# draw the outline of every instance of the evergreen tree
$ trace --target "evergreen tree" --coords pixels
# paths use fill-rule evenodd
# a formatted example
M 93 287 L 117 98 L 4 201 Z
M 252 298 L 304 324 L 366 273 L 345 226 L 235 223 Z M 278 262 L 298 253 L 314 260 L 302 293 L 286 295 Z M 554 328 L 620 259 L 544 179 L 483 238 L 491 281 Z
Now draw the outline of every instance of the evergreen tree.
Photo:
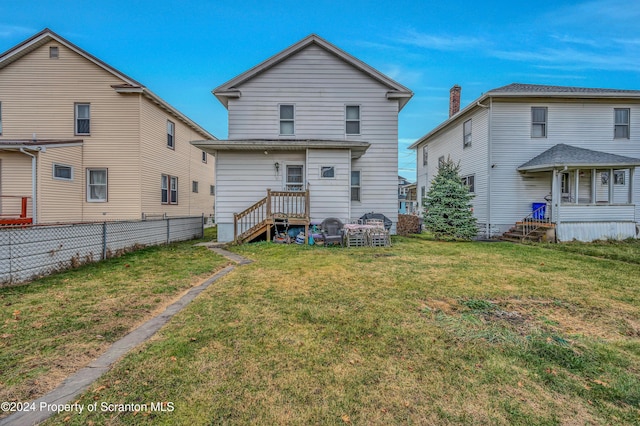
M 474 196 L 463 182 L 459 174 L 459 166 L 449 159 L 440 165 L 437 175 L 433 181 L 424 201 L 425 214 L 424 212 L 425 227 L 432 232 L 437 239 L 451 240 L 456 239 L 470 240 L 477 235 L 476 219 L 473 215 L 471 201 Z

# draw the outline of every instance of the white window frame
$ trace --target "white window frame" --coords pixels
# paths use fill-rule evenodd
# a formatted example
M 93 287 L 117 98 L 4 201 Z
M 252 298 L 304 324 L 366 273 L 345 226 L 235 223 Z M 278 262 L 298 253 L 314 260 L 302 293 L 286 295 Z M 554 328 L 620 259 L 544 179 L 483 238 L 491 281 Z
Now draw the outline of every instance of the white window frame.
M 175 150 L 175 123 L 170 120 L 167 120 L 167 147 L 171 149 Z
M 468 187 L 470 193 L 475 193 L 475 174 L 470 174 L 472 175 L 467 175 L 463 177 L 462 178 L 462 183 L 466 186 Z
M 463 148 L 466 148 L 471 146 L 472 140 L 472 119 L 467 119 L 463 124 Z
M 73 181 L 74 177 L 74 170 L 73 166 L 68 165 L 59 163 L 53 163 L 52 166 L 52 178 L 57 180 L 68 181 Z M 56 174 L 56 170 L 58 170 L 61 168 L 66 168 L 70 170 L 70 176 L 69 178 L 58 176 Z
M 49 49 L 49 58 L 52 59 L 59 59 L 59 47 L 57 46 L 50 46 Z
M 86 177 L 86 198 L 87 202 L 108 202 L 108 168 L 87 168 Z M 104 172 L 105 176 L 105 184 L 91 184 L 91 176 L 93 172 Z M 105 189 L 104 194 L 105 192 L 104 198 L 92 198 L 91 193 L 92 193 L 91 188 L 95 186 L 104 186 Z
M 362 175 L 361 170 L 351 170 L 350 181 L 350 201 L 361 202 L 362 200 Z M 354 172 L 358 174 L 358 184 L 354 186 L 353 177 Z M 358 190 L 357 191 L 357 197 L 354 197 L 354 189 Z
M 537 106 L 533 106 L 531 109 L 531 138 L 542 139 L 547 137 L 548 115 L 548 107 Z M 534 121 L 534 110 L 544 110 L 544 121 Z M 536 135 L 534 131 L 538 126 L 541 130 L 541 135 Z
M 305 185 L 305 178 L 304 165 L 302 164 L 293 163 L 293 164 L 285 164 L 284 181 L 284 187 L 286 191 L 304 191 Z M 289 168 L 300 168 L 300 176 L 302 181 L 300 182 L 289 181 Z
M 78 102 L 74 104 L 74 131 L 75 135 L 91 135 L 91 104 L 84 102 Z M 80 132 L 80 127 L 79 129 L 80 120 L 87 121 L 88 123 L 88 132 Z M 80 117 L 80 107 L 84 107 L 87 106 L 88 117 Z
M 423 166 L 427 166 L 428 164 L 428 145 L 424 145 L 426 146 L 423 146 Z
M 165 174 L 161 174 L 161 204 L 168 205 L 178 205 L 178 178 L 175 176 Z M 164 201 L 165 195 L 166 193 L 166 201 Z
M 361 105 L 356 105 L 350 104 L 352 105 L 345 105 L 345 134 L 350 136 L 355 135 L 361 135 Z M 349 118 L 349 111 L 350 107 L 352 109 L 357 108 L 357 118 Z M 356 132 L 350 132 L 348 129 L 350 123 L 357 123 L 358 128 Z
M 296 109 L 294 104 L 283 103 L 278 105 L 279 123 L 279 135 L 284 136 L 294 136 L 296 129 L 295 123 L 296 119 Z M 292 111 L 292 118 L 283 118 L 283 107 L 291 107 Z M 292 127 L 291 133 L 283 133 L 283 123 L 291 123 L 291 129 Z
M 630 139 L 630 108 L 614 108 L 614 139 Z M 626 112 L 626 122 L 617 122 L 617 111 L 622 111 Z M 617 131 L 615 131 L 619 129 L 625 129 L 625 135 L 621 136 L 617 136 Z
M 320 178 L 323 179 L 335 179 L 336 177 L 335 166 L 331 165 L 332 166 L 321 166 L 320 169 Z M 325 172 L 330 172 L 330 176 L 325 176 Z

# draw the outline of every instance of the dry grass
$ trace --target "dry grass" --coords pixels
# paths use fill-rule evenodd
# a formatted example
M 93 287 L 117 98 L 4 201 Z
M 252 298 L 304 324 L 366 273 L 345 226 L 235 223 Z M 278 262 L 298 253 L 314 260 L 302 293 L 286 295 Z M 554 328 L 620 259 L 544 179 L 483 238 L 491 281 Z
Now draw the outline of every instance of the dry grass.
M 130 354 L 78 401 L 83 404 L 97 402 L 150 404 L 155 401 L 171 402 L 176 409 L 170 412 L 146 411 L 74 415 L 67 418 L 69 424 L 386 424 L 628 424 L 640 423 L 640 345 L 636 337 L 640 318 L 640 294 L 637 288 L 638 264 L 553 252 L 544 248 L 497 243 L 441 243 L 415 238 L 397 238 L 392 248 L 347 249 L 256 244 L 237 247 L 233 250 L 255 260 L 212 286 L 143 347 Z
M 88 265 L 25 285 L 0 289 L 0 303 L 2 307 L 0 319 L 0 401 L 25 401 L 37 398 L 56 387 L 62 380 L 99 356 L 108 346 L 176 300 L 183 293 L 225 265 L 228 261 L 201 247 L 193 247 L 193 241 L 166 246 L 149 248 L 96 264 Z

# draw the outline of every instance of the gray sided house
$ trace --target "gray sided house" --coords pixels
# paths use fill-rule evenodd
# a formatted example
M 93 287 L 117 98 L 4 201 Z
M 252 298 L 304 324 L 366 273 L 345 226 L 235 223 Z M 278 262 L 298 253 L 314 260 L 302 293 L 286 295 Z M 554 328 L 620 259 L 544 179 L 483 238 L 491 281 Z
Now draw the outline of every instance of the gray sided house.
M 274 221 L 285 218 L 291 223 L 308 226 L 309 222 L 334 217 L 346 222 L 370 212 L 383 213 L 397 223 L 397 203 L 398 113 L 413 95 L 411 91 L 316 35 L 311 35 L 215 89 L 213 93 L 228 110 L 229 140 L 192 141 L 193 145 L 216 156 L 216 206 L 215 210 L 219 241 L 249 241 L 263 234 L 270 235 Z
M 451 90 L 450 118 L 418 140 L 410 148 L 417 150 L 417 186 L 420 205 L 437 171 L 439 162 L 450 158 L 460 164 L 461 175 L 475 196 L 473 206 L 479 225 L 479 235 L 491 237 L 503 234 L 517 223 L 548 222 L 559 241 L 633 238 L 638 236 L 640 213 L 640 179 L 636 170 L 640 165 L 640 91 L 519 84 L 514 83 L 487 92 L 459 112 L 460 87 L 456 86 Z

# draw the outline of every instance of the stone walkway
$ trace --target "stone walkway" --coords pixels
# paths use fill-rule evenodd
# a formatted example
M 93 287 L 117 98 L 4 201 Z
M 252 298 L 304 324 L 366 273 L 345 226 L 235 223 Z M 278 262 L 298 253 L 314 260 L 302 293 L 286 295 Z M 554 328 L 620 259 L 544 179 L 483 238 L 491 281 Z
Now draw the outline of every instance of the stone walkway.
M 31 402 L 36 410 L 17 412 L 0 420 L 0 426 L 13 425 L 34 425 L 44 421 L 55 413 L 55 406 L 70 404 L 94 382 L 112 367 L 120 358 L 152 336 L 176 314 L 185 307 L 203 291 L 216 281 L 234 270 L 236 266 L 231 265 L 224 268 L 196 287 L 191 288 L 183 297 L 168 307 L 165 311 L 149 320 L 116 342 L 101 356 L 86 367 L 65 379 L 57 388 L 40 398 Z M 199 243 L 202 245 L 234 262 L 238 265 L 245 265 L 251 263 L 252 261 L 222 248 L 222 245 L 215 243 Z

